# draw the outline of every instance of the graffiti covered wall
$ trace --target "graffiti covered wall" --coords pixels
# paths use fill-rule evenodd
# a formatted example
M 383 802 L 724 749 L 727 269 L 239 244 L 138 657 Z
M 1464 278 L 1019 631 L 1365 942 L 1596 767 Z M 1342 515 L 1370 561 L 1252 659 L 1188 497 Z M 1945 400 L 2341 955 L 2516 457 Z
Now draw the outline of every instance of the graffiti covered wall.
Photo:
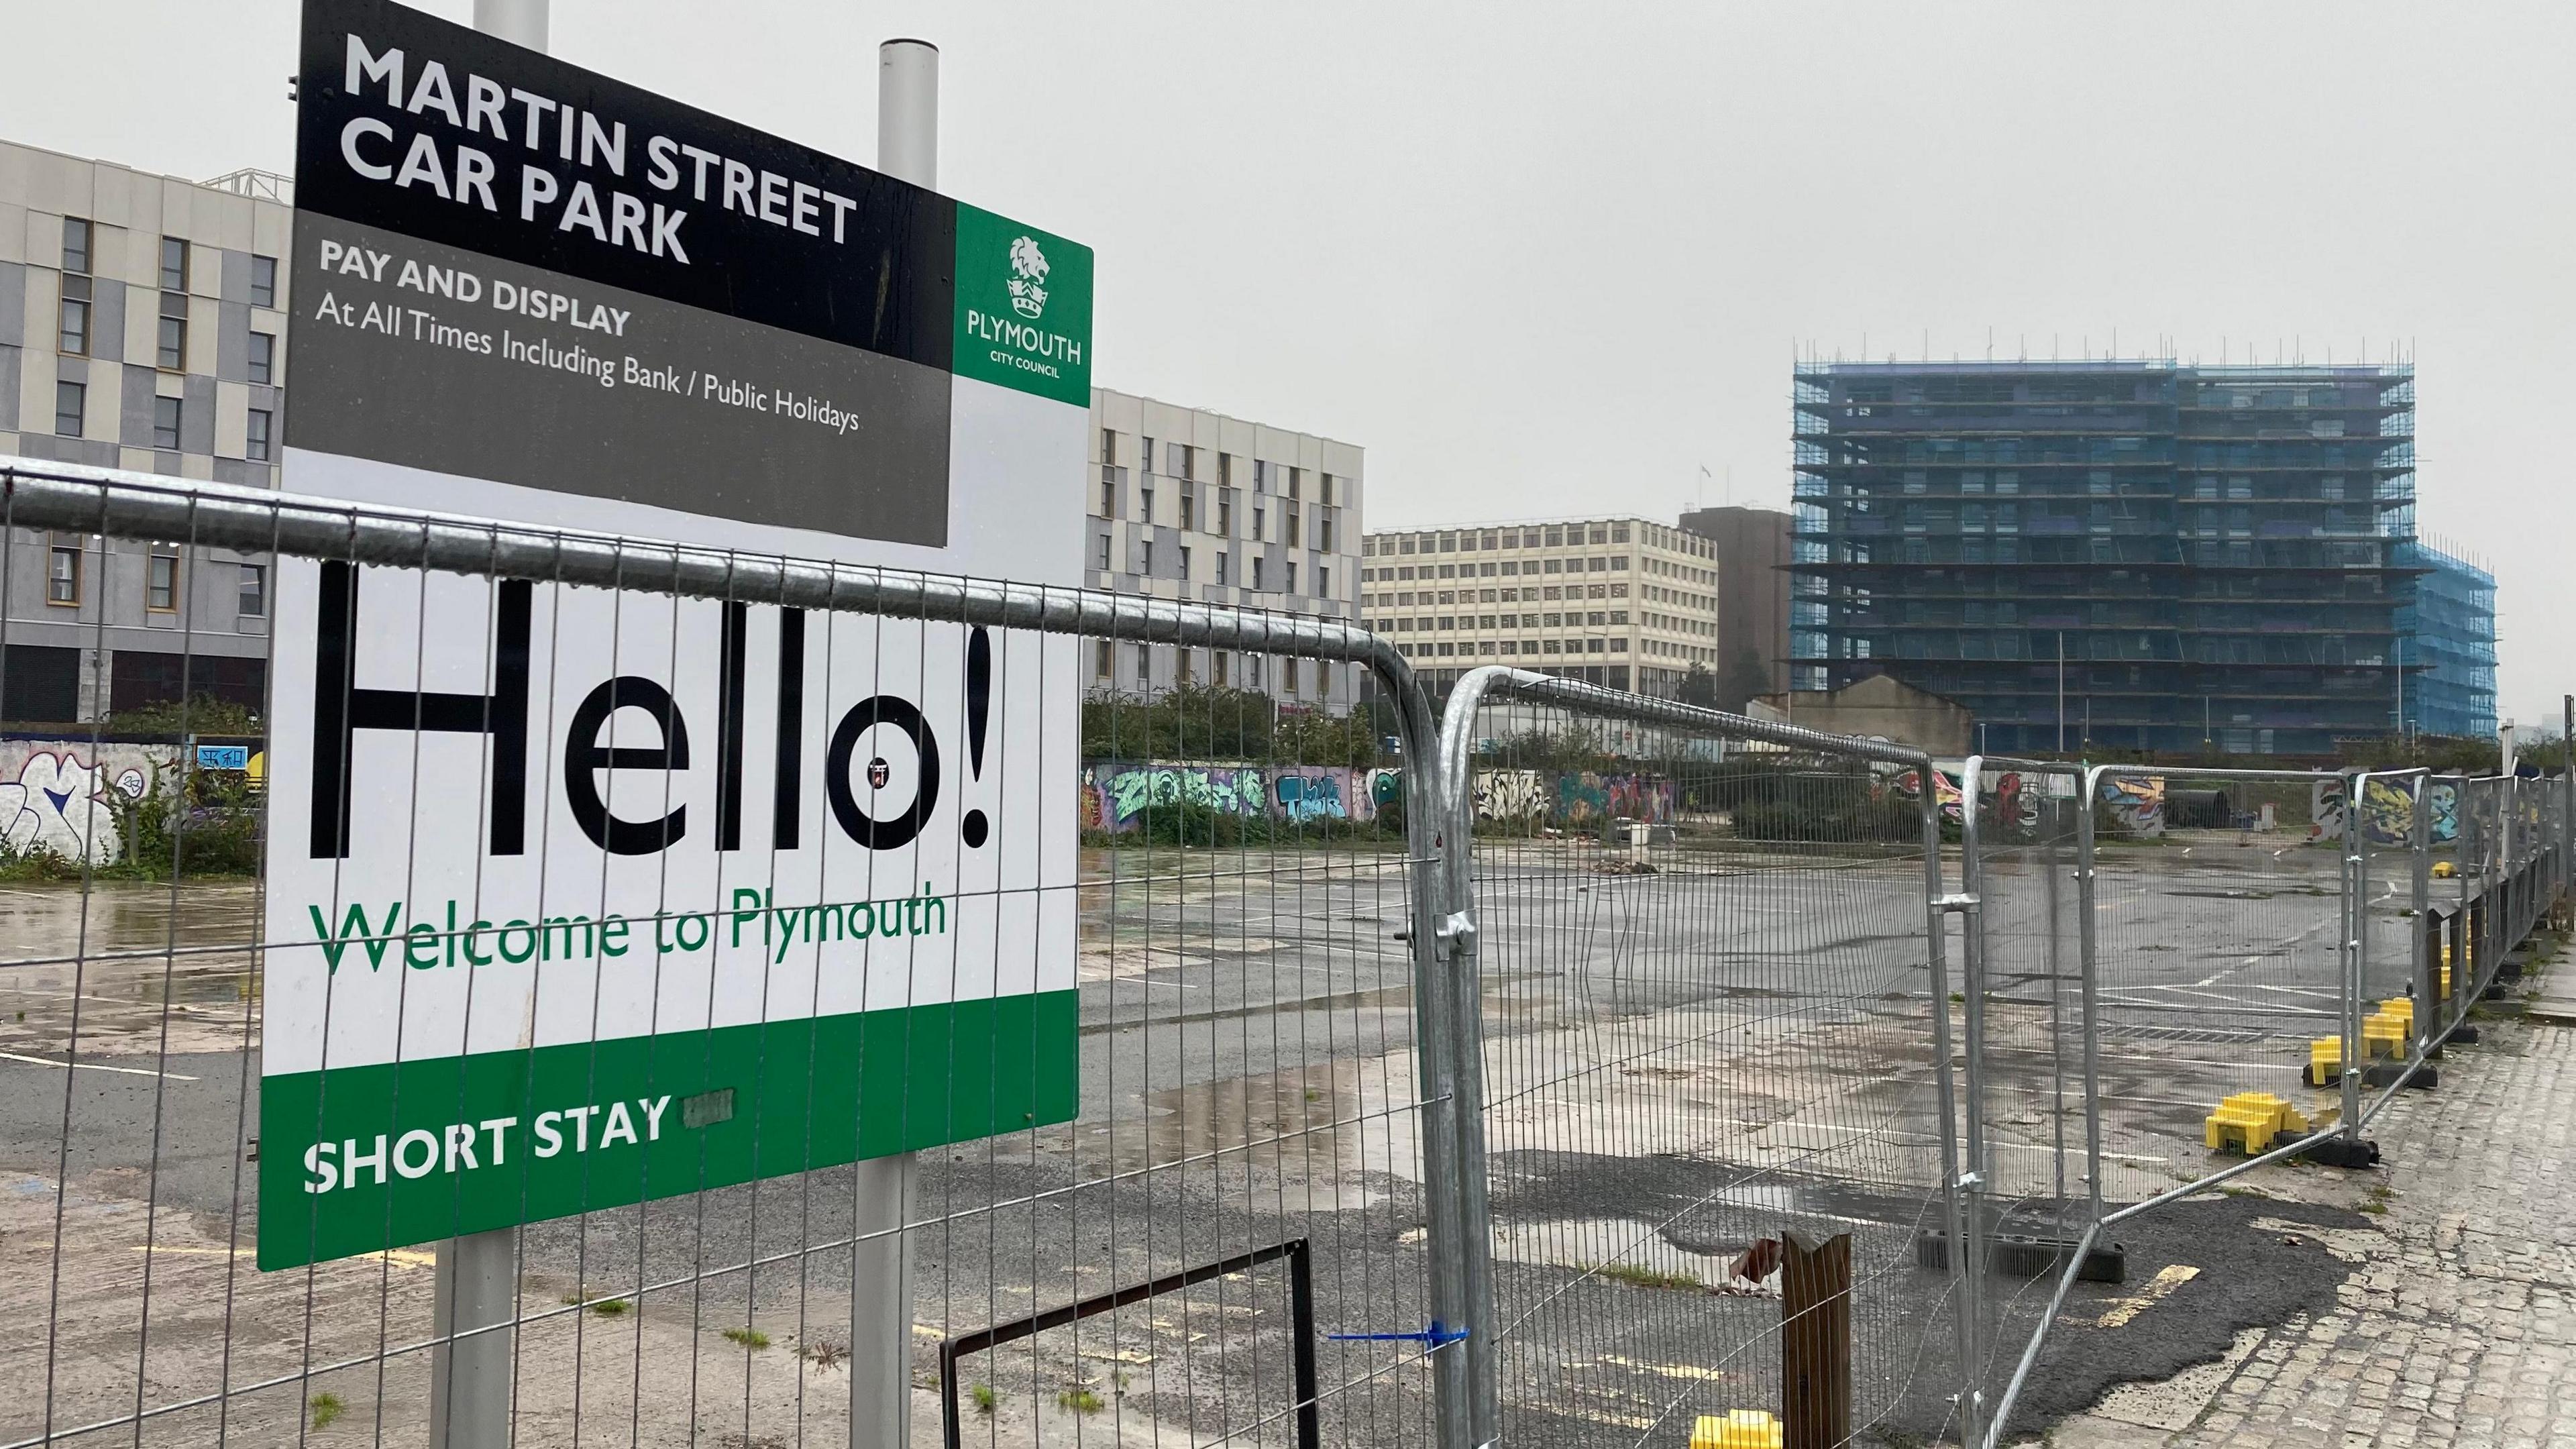
M 13 854 L 42 852 L 99 866 L 114 863 L 122 853 L 116 806 L 141 799 L 177 770 L 179 746 L 80 741 L 0 739 L 0 845 Z
M 2105 775 L 2099 783 L 2100 802 L 2108 808 L 2114 821 L 2124 831 L 2146 838 L 2161 837 L 2165 828 L 2165 779 L 2160 776 L 2129 776 Z
M 1264 814 L 1279 821 L 1369 821 L 1403 800 L 1403 776 L 1395 768 L 1175 764 L 1094 760 L 1081 769 L 1079 808 L 1082 829 L 1120 832 L 1135 829 L 1149 808 L 1194 804 L 1227 814 Z M 1474 785 L 1479 820 L 1583 824 L 1621 817 L 1668 824 L 1678 809 L 1675 782 L 1657 776 L 1508 769 L 1476 772 Z

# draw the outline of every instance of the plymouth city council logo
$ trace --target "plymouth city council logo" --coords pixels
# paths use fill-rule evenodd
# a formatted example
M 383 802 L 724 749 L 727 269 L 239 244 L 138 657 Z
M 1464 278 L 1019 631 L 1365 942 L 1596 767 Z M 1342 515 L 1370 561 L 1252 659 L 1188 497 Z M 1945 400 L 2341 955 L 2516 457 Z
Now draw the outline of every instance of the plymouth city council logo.
M 1044 284 L 1050 266 L 1034 239 L 1022 234 L 1009 245 L 1009 262 L 1013 275 L 1007 286 L 1014 310 L 1031 319 L 1040 318 L 1048 297 Z

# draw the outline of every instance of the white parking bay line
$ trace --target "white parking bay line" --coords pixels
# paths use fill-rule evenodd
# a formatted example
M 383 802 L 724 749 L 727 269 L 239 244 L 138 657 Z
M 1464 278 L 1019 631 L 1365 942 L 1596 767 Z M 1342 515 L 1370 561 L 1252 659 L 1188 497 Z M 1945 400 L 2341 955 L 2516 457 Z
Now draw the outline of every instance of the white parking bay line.
M 193 1082 L 201 1079 L 193 1076 L 140 1068 L 120 1067 L 88 1062 L 66 1062 L 10 1052 L 0 1051 L 0 1059 L 61 1069 L 72 1068 L 160 1078 L 171 1080 Z

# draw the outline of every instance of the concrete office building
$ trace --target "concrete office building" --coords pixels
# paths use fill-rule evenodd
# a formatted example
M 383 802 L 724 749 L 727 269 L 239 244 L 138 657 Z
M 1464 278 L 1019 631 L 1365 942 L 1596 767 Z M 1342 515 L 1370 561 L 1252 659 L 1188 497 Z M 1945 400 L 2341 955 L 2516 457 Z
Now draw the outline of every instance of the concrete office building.
M 1092 405 L 1092 476 L 1087 482 L 1086 583 L 1148 597 L 1357 620 L 1360 524 L 1365 495 L 1363 450 L 1357 445 L 1095 387 Z M 1361 690 L 1357 666 L 1200 648 L 1094 641 L 1085 680 L 1091 691 L 1153 693 L 1180 684 L 1219 685 L 1265 691 L 1286 707 L 1346 712 Z
M 1445 689 L 1470 668 L 1498 663 L 1664 697 L 1675 696 L 1692 665 L 1717 668 L 1719 632 L 1718 573 L 1714 542 L 1683 530 L 1634 516 L 1374 532 L 1362 543 L 1361 586 L 1370 628 L 1392 636 L 1432 689 Z
M 274 488 L 282 423 L 289 204 L 285 179 L 247 171 L 204 185 L 0 141 L 0 454 L 164 473 L 194 479 Z M 264 557 L 13 528 L 7 542 L 7 648 L 0 658 L 0 718 L 19 723 L 64 723 L 189 695 L 213 695 L 257 709 L 263 701 L 271 577 Z
M 1790 566 L 1792 562 L 1792 518 L 1787 512 L 1743 506 L 1725 506 L 1684 512 L 1680 527 L 1715 543 L 1719 627 L 1715 671 L 1719 705 L 1737 711 L 1753 696 L 1789 688 Z

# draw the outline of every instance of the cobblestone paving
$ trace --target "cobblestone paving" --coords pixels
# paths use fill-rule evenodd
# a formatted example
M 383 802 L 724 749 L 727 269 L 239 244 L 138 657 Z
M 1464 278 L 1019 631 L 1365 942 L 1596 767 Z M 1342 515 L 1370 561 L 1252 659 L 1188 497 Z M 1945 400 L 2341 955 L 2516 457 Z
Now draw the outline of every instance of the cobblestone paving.
M 2505 1022 L 2487 1027 L 2483 1044 L 2453 1051 L 2438 1091 L 2410 1094 L 2372 1124 L 2387 1163 L 2374 1174 L 2333 1174 L 2360 1191 L 2354 1205 L 2378 1215 L 2379 1229 L 2333 1234 L 2328 1246 L 2356 1266 L 2333 1312 L 2244 1334 L 2225 1362 L 2186 1372 L 2171 1383 L 2118 1389 L 2091 1412 L 2059 1423 L 2046 1442 L 2061 1449 L 2161 1444 L 2176 1449 L 2358 1449 L 2362 1446 L 2576 1447 L 2576 1027 Z M 2315 1196 L 2312 1173 L 2257 1185 L 2301 1197 Z

